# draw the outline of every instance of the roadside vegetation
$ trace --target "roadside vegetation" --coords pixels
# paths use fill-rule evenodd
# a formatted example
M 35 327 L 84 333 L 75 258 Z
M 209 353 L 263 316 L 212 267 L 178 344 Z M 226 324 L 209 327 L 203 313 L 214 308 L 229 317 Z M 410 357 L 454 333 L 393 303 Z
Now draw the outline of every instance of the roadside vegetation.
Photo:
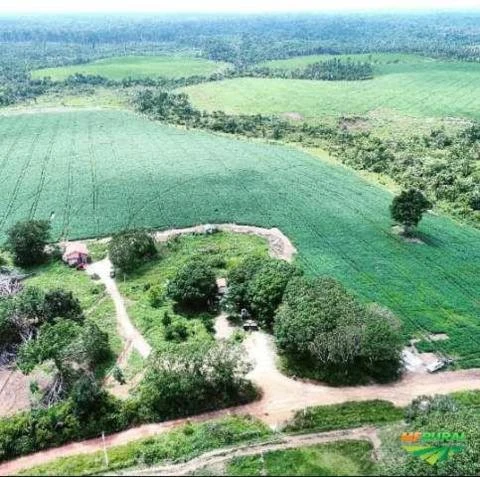
M 108 448 L 108 467 L 105 461 L 105 454 L 101 452 L 64 458 L 21 472 L 20 475 L 92 475 L 107 471 L 112 471 L 131 468 L 158 465 L 170 461 L 187 461 L 207 451 L 222 447 L 226 447 L 244 443 L 261 441 L 269 438 L 272 434 L 268 427 L 260 421 L 250 417 L 234 416 L 202 423 L 191 423 L 151 438 L 135 441 L 128 444 Z
M 290 433 L 300 433 L 325 432 L 333 430 L 353 428 L 368 425 L 382 426 L 388 424 L 402 421 L 404 417 L 404 408 L 395 407 L 391 402 L 386 401 L 376 400 L 377 401 L 348 402 L 340 404 L 325 406 L 318 406 L 304 409 L 296 412 L 293 418 L 287 422 L 283 430 Z
M 365 441 L 340 441 L 336 442 L 281 451 L 270 451 L 254 456 L 234 458 L 228 463 L 225 475 L 232 476 L 277 476 L 281 475 L 302 476 L 326 476 L 330 475 L 341 476 L 354 476 L 371 475 L 376 467 L 371 457 L 372 445 Z M 194 475 L 202 475 L 201 471 Z

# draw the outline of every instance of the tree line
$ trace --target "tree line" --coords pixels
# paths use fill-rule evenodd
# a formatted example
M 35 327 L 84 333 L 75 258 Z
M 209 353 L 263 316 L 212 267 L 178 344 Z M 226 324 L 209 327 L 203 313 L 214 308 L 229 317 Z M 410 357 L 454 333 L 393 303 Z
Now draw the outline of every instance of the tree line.
M 480 221 L 480 174 L 477 161 L 480 156 L 480 123 L 474 122 L 458 132 L 449 133 L 443 128 L 432 130 L 429 134 L 397 139 L 392 137 L 388 142 L 368 131 L 360 132 L 344 127 L 350 118 L 340 118 L 337 125 L 296 123 L 273 116 L 258 115 L 233 115 L 218 111 L 210 113 L 196 109 L 190 102 L 186 94 L 160 90 L 146 89 L 139 92 L 133 101 L 137 110 L 156 119 L 195 128 L 207 129 L 211 131 L 299 143 L 305 146 L 320 146 L 344 163 L 356 169 L 386 174 L 405 188 L 414 188 L 424 191 L 428 198 L 449 213 L 478 225 Z

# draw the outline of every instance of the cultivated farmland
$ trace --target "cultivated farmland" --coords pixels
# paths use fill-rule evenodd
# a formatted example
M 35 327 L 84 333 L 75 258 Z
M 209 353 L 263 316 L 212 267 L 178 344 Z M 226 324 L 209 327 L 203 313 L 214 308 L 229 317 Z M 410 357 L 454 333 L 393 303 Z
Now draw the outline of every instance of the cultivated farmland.
M 242 78 L 192 86 L 184 89 L 197 107 L 208 111 L 221 110 L 234 114 L 247 113 L 281 114 L 288 112 L 300 113 L 304 118 L 318 118 L 348 114 L 364 114 L 381 110 L 408 116 L 423 117 L 464 117 L 472 119 L 480 119 L 480 65 L 476 63 L 436 60 L 410 55 L 385 55 L 372 55 L 371 61 L 374 66 L 374 79 L 364 81 L 322 81 L 256 78 Z M 323 56 L 306 57 L 269 62 L 268 66 L 289 69 L 300 67 L 326 58 Z M 369 55 L 361 55 L 358 59 L 368 61 Z
M 85 64 L 35 70 L 31 73 L 33 78 L 51 77 L 52 80 L 61 81 L 77 73 L 88 75 L 99 75 L 114 80 L 121 80 L 125 78 L 136 78 L 159 77 L 174 78 L 198 75 L 208 75 L 225 69 L 228 65 L 224 63 L 216 62 L 196 57 L 180 56 L 135 56 L 115 57 L 98 60 Z
M 424 244 L 407 243 L 392 233 L 388 207 L 392 198 L 389 192 L 372 185 L 348 170 L 287 147 L 225 138 L 202 132 L 184 130 L 160 125 L 127 112 L 84 112 L 0 115 L 0 230 L 2 235 L 17 220 L 28 217 L 51 218 L 55 237 L 71 238 L 101 236 L 129 226 L 166 228 L 213 222 L 233 222 L 278 227 L 290 237 L 299 251 L 299 260 L 309 273 L 334 276 L 364 299 L 388 306 L 403 318 L 406 334 L 441 332 L 448 333 L 449 340 L 419 343 L 422 349 L 436 348 L 460 356 L 460 366 L 480 366 L 480 317 L 479 289 L 480 231 L 454 222 L 446 217 L 428 215 L 421 224 L 419 232 Z

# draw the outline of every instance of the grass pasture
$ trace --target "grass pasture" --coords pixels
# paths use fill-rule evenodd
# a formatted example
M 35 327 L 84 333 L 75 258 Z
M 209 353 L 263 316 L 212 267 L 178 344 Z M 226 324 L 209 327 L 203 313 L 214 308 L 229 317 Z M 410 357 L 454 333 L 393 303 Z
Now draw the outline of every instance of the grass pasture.
M 345 168 L 288 147 L 233 139 L 202 132 L 164 126 L 127 112 L 79 111 L 67 113 L 19 114 L 0 117 L 0 236 L 16 221 L 27 217 L 52 218 L 53 236 L 73 238 L 103 236 L 126 227 L 141 226 L 160 228 L 180 227 L 203 223 L 233 222 L 280 228 L 293 242 L 299 251 L 299 261 L 308 273 L 335 276 L 366 301 L 375 301 L 390 308 L 402 318 L 406 335 L 447 332 L 449 340 L 419 344 L 425 349 L 440 349 L 459 357 L 459 366 L 480 366 L 480 272 L 480 231 L 433 214 L 426 216 L 419 229 L 423 244 L 407 243 L 391 232 L 389 210 L 392 194 L 370 183 Z
M 88 75 L 99 75 L 114 80 L 120 80 L 128 78 L 140 79 L 151 77 L 177 78 L 198 75 L 209 75 L 226 68 L 227 64 L 196 57 L 179 55 L 177 56 L 128 56 L 107 58 L 84 64 L 41 69 L 32 71 L 32 78 L 36 79 L 48 77 L 55 81 L 61 81 L 77 73 Z
M 297 112 L 307 119 L 318 119 L 343 115 L 376 115 L 379 111 L 388 116 L 396 115 L 429 118 L 455 117 L 473 119 L 480 119 L 480 64 L 455 61 L 444 61 L 409 55 L 373 55 L 375 76 L 372 80 L 360 81 L 321 81 L 255 78 L 241 78 L 191 86 L 184 89 L 196 107 L 210 111 L 219 110 L 234 114 L 277 114 Z M 326 58 L 322 56 L 308 56 L 266 63 L 273 67 L 292 69 Z M 368 60 L 368 55 L 361 55 L 359 59 Z
M 159 258 L 146 264 L 134 274 L 118 281 L 121 293 L 127 298 L 129 315 L 136 326 L 154 349 L 162 349 L 168 342 L 165 336 L 166 327 L 162 323 L 163 314 L 168 313 L 173 323 L 181 323 L 188 329 L 188 342 L 213 340 L 213 334 L 208 331 L 208 326 L 213 324 L 212 317 L 207 313 L 194 314 L 186 317 L 181 311 L 175 312 L 172 301 L 166 298 L 162 303 L 153 307 L 149 298 L 152 288 L 158 288 L 165 290 L 167 281 L 172 278 L 179 269 L 190 260 L 201 256 L 202 261 L 212 264 L 218 276 L 226 276 L 227 270 L 247 256 L 268 256 L 268 246 L 265 240 L 257 236 L 218 232 L 209 236 L 197 235 L 181 236 L 160 247 Z
M 332 443 L 298 448 L 281 451 L 272 451 L 253 456 L 235 458 L 227 466 L 227 475 L 232 476 L 341 476 L 372 475 L 374 465 L 371 457 L 372 447 L 370 443 L 365 441 L 341 441 Z

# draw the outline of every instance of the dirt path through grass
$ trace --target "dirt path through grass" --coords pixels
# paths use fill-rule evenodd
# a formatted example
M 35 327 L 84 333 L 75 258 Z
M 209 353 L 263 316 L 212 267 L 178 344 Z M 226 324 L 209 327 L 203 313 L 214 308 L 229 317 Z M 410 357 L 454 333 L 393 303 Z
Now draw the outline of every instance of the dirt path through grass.
M 140 333 L 135 327 L 129 317 L 125 305 L 124 300 L 119 291 L 116 283 L 114 279 L 109 276 L 112 269 L 112 265 L 109 259 L 107 258 L 94 263 L 88 266 L 87 271 L 90 275 L 97 274 L 100 278 L 101 282 L 105 285 L 107 292 L 114 302 L 118 327 L 118 331 L 125 343 L 121 355 L 123 359 L 127 359 L 128 351 L 132 347 L 136 349 L 143 358 L 147 358 L 151 352 L 151 347 Z
M 249 456 L 272 451 L 284 450 L 306 446 L 310 446 L 342 440 L 367 440 L 371 442 L 374 448 L 374 453 L 380 448 L 380 442 L 377 431 L 374 427 L 361 427 L 361 428 L 319 433 L 299 435 L 282 435 L 280 439 L 275 442 L 270 441 L 261 443 L 241 445 L 236 447 L 228 447 L 208 452 L 187 462 L 175 464 L 156 466 L 137 471 L 129 470 L 125 472 L 119 472 L 111 475 L 131 475 L 146 476 L 150 475 L 161 476 L 174 476 L 189 475 L 196 470 L 206 467 L 221 465 L 226 463 L 233 458 Z

